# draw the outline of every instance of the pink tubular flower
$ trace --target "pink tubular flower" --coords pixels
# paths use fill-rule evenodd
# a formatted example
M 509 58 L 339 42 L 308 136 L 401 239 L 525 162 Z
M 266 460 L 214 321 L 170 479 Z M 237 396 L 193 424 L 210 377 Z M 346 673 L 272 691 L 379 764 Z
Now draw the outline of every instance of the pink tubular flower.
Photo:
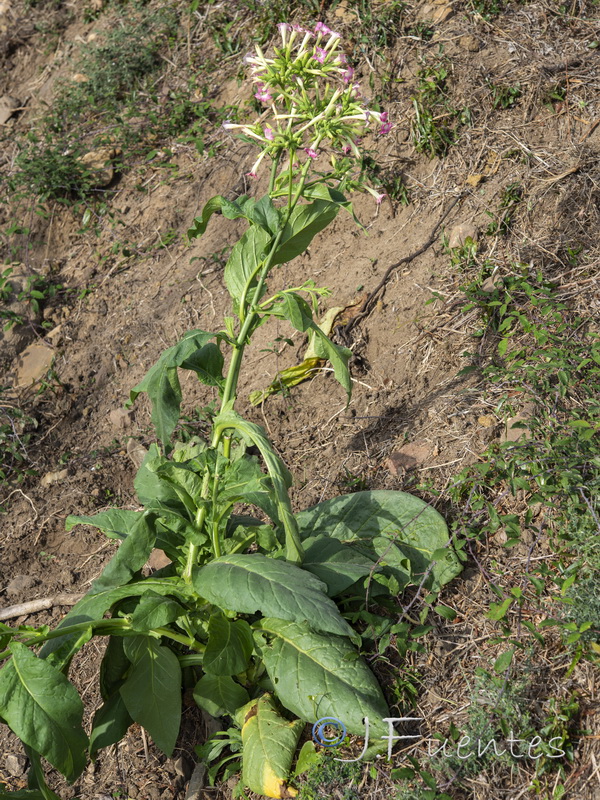
M 318 158 L 317 157 L 317 152 L 312 148 L 308 147 L 304 149 L 308 156 L 312 159 Z
M 253 95 L 256 99 L 264 103 L 267 103 L 273 100 L 268 88 L 262 83 L 258 83 L 257 86 L 258 91 Z
M 352 67 L 348 66 L 342 73 L 343 82 L 347 84 L 351 82 L 354 76 L 354 70 Z
M 333 32 L 328 26 L 321 22 L 317 22 L 314 29 L 314 33 L 318 35 L 331 35 Z
M 270 141 L 274 141 L 275 135 L 273 129 L 268 126 L 265 126 L 263 130 L 265 138 Z
M 313 57 L 321 64 L 324 63 L 328 55 L 327 51 L 322 48 L 317 46 L 315 49 L 315 53 Z
M 384 135 L 388 134 L 391 130 L 393 126 L 391 122 L 385 122 L 385 123 L 381 125 L 377 132 L 380 135 Z

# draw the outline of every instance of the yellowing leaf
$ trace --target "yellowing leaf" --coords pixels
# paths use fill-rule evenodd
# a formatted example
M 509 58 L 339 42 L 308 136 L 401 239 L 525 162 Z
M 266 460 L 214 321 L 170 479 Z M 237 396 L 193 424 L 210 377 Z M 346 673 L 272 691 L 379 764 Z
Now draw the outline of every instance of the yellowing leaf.
M 304 723 L 299 720 L 289 721 L 279 714 L 271 695 L 266 694 L 257 700 L 252 701 L 242 709 L 238 717 L 243 718 L 242 731 L 243 754 L 242 759 L 243 771 L 242 775 L 244 784 L 254 792 L 273 798 L 288 798 L 297 796 L 297 791 L 287 785 L 287 781 L 298 742 Z

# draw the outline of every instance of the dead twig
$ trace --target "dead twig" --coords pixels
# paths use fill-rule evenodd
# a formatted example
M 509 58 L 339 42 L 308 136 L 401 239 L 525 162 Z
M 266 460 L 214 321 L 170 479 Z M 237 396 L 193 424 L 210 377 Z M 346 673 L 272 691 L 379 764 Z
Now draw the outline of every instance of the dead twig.
M 52 597 L 42 598 L 13 605 L 0 610 L 0 620 L 6 620 L 22 616 L 26 616 L 58 606 L 74 606 L 83 596 L 83 594 L 58 594 Z

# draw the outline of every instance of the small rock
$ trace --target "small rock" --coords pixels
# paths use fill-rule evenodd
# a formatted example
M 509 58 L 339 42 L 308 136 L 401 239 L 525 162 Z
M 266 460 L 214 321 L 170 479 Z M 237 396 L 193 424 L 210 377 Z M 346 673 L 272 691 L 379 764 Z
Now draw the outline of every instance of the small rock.
M 89 82 L 89 77 L 84 74 L 81 73 L 77 73 L 72 76 L 72 81 L 78 83 L 85 83 Z
M 465 222 L 454 226 L 450 234 L 448 244 L 449 248 L 455 248 L 464 245 L 467 239 L 470 238 L 473 242 L 477 241 L 477 230 L 472 223 Z
M 481 290 L 487 293 L 492 293 L 498 286 L 498 282 L 496 278 L 492 276 L 490 276 L 483 282 L 481 286 Z
M 480 426 L 485 427 L 490 427 L 495 426 L 496 422 L 495 418 L 489 415 L 484 415 L 479 417 L 477 421 Z
M 109 412 L 109 421 L 114 429 L 120 431 L 124 430 L 130 426 L 132 421 L 131 412 L 124 408 L 117 408 L 119 409 L 114 409 Z
M 141 443 L 131 437 L 127 442 L 126 448 L 127 454 L 135 465 L 138 470 L 145 459 L 148 451 Z
M 529 403 L 513 417 L 506 420 L 506 428 L 500 436 L 500 442 L 515 442 L 522 438 L 531 439 L 532 437 L 531 431 L 526 427 L 513 427 L 519 423 L 526 423 L 530 420 L 533 409 L 533 404 Z
M 46 334 L 46 338 L 47 338 L 51 341 L 53 345 L 57 345 L 60 340 L 62 336 L 62 324 L 60 324 L 54 328 Z
M 37 584 L 34 578 L 28 575 L 16 575 L 9 583 L 6 588 L 6 592 L 9 597 L 23 597 L 32 588 Z
M 16 98 L 9 95 L 4 95 L 0 97 L 0 125 L 7 123 L 10 118 L 21 106 L 21 102 Z
M 23 352 L 17 360 L 17 365 L 16 388 L 27 388 L 37 383 L 46 375 L 52 364 L 54 356 L 54 351 L 46 345 L 37 343 L 32 343 Z
M 52 485 L 63 481 L 68 477 L 68 471 L 65 467 L 65 469 L 59 471 L 46 473 L 41 479 L 40 483 L 42 487 L 47 487 Z
M 479 40 L 475 37 L 471 35 L 464 35 L 460 37 L 458 42 L 459 46 L 469 52 L 478 52 L 480 48 L 480 44 Z
M 7 772 L 13 777 L 21 777 L 25 772 L 27 765 L 27 758 L 22 755 L 11 755 L 6 755 L 5 762 L 5 767 Z
M 428 21 L 437 24 L 441 23 L 453 16 L 454 12 L 453 6 L 446 1 L 448 0 L 434 0 L 434 2 L 425 5 L 420 8 L 418 12 L 418 19 L 421 21 Z
M 112 165 L 112 159 L 117 155 L 117 151 L 113 148 L 102 148 L 87 153 L 79 159 L 81 164 L 88 168 L 94 175 L 95 185 L 99 188 L 103 188 L 107 186 L 112 182 L 114 175 L 114 169 Z
M 467 177 L 465 183 L 469 186 L 475 188 L 487 177 L 483 174 L 479 173 L 477 174 L 472 174 Z

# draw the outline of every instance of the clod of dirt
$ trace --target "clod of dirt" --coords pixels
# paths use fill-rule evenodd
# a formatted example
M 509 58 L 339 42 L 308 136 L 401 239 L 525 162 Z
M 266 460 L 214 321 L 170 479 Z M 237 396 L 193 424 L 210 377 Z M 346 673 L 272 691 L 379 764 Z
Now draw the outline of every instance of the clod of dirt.
M 115 431 L 122 431 L 131 425 L 132 419 L 131 412 L 123 408 L 118 408 L 110 411 L 109 414 L 109 420 Z
M 68 475 L 68 469 L 64 469 L 59 471 L 46 473 L 41 479 L 40 483 L 42 487 L 47 487 L 65 480 Z
M 414 469 L 420 464 L 424 462 L 429 455 L 431 449 L 428 443 L 419 441 L 415 441 L 404 446 L 398 451 L 392 452 L 385 462 L 385 466 L 392 475 L 401 477 L 407 470 Z
M 480 48 L 480 42 L 475 36 L 469 35 L 462 35 L 458 41 L 459 46 L 463 49 L 469 52 L 478 52 Z
M 26 595 L 26 593 L 36 585 L 36 580 L 32 577 L 28 575 L 16 575 L 9 583 L 6 588 L 6 593 L 8 597 L 22 597 Z
M 467 239 L 470 238 L 474 243 L 477 239 L 477 228 L 471 223 L 465 222 L 454 226 L 450 233 L 448 244 L 449 248 L 455 248 L 464 245 Z
M 33 343 L 26 348 L 17 360 L 16 388 L 27 388 L 37 383 L 46 375 L 52 364 L 54 353 L 52 349 L 43 344 Z
M 421 21 L 429 21 L 435 24 L 441 23 L 453 16 L 454 12 L 453 6 L 445 1 L 447 0 L 434 0 L 433 3 L 424 5 L 420 10 L 419 8 L 418 19 Z
M 21 106 L 20 100 L 10 95 L 4 95 L 0 97 L 0 125 L 7 123 L 10 118 Z
M 5 768 L 9 775 L 13 777 L 21 777 L 25 772 L 27 765 L 27 757 L 20 755 L 11 755 L 6 755 L 5 762 Z

